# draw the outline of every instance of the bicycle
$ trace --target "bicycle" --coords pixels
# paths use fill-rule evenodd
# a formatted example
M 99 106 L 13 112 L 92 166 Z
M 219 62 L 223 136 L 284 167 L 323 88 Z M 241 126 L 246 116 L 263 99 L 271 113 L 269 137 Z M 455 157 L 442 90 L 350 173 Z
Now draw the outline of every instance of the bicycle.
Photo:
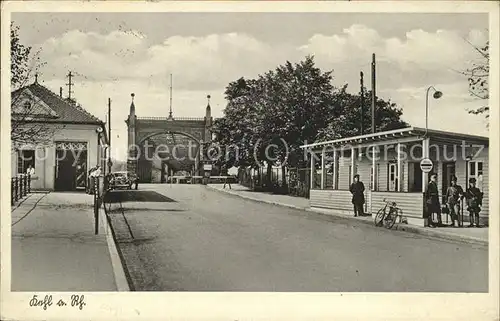
M 380 209 L 377 213 L 374 219 L 376 226 L 383 226 L 388 229 L 392 228 L 396 222 L 398 216 L 402 216 L 401 212 L 402 212 L 400 208 L 398 208 L 396 202 L 388 202 L 384 197 L 383 201 L 386 205 Z M 389 206 L 389 211 L 386 210 Z

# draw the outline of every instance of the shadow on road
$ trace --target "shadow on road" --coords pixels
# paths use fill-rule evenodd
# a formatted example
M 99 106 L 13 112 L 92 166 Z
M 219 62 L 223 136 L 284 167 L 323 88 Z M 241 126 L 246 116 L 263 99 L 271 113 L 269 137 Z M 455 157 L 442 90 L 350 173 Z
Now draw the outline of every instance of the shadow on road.
M 108 204 L 114 203 L 133 202 L 176 202 L 176 201 L 168 197 L 154 191 L 134 191 L 126 190 L 122 191 L 116 190 L 106 192 L 104 198 L 104 202 Z

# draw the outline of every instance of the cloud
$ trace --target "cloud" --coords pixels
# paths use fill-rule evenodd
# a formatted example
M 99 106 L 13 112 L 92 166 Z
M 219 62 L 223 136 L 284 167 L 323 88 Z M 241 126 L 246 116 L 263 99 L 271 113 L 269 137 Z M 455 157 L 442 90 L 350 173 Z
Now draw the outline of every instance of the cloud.
M 475 117 L 466 113 L 466 109 L 479 107 L 483 102 L 474 101 L 468 95 L 466 79 L 455 70 L 464 70 L 477 55 L 472 46 L 453 30 L 440 30 L 429 32 L 420 29 L 410 30 L 401 38 L 385 38 L 376 30 L 356 23 L 337 34 L 314 34 L 301 46 L 263 42 L 258 37 L 242 33 L 212 34 L 198 37 L 186 36 L 171 36 L 158 43 L 151 43 L 150 39 L 139 32 L 119 30 L 104 34 L 74 30 L 42 42 L 42 60 L 47 63 L 42 72 L 42 78 L 55 92 L 66 82 L 63 77 L 70 70 L 76 74 L 74 91 L 77 98 L 89 111 L 104 119 L 108 96 L 114 101 L 113 127 L 122 137 L 114 140 L 126 145 L 126 128 L 123 120 L 127 117 L 131 91 L 136 93 L 137 109 L 141 116 L 168 116 L 169 92 L 169 74 L 173 73 L 174 101 L 174 116 L 203 116 L 207 93 L 212 95 L 212 110 L 216 116 L 221 115 L 225 103 L 223 93 L 228 83 L 240 77 L 254 77 L 288 61 L 296 62 L 310 54 L 314 55 L 318 66 L 324 70 L 334 70 L 334 84 L 338 86 L 348 83 L 351 91 L 357 92 L 359 87 L 359 71 L 365 72 L 365 86 L 370 88 L 370 69 L 372 52 L 377 54 L 377 92 L 380 98 L 390 99 L 403 108 L 403 118 L 413 125 L 421 126 L 427 86 L 434 85 L 445 93 L 439 101 L 432 101 L 430 126 L 447 130 L 485 133 L 481 116 Z M 483 44 L 487 38 L 487 31 L 471 30 L 466 39 L 474 44 Z M 465 129 L 463 120 L 465 116 L 468 121 Z
M 375 30 L 362 25 L 356 24 L 344 29 L 342 34 L 329 36 L 321 34 L 316 34 L 309 39 L 308 43 L 300 47 L 303 52 L 329 58 L 331 62 L 339 63 L 351 60 L 365 59 L 373 53 L 377 54 L 378 59 L 385 62 L 396 63 L 403 69 L 410 68 L 410 69 L 421 68 L 427 70 L 456 67 L 475 57 L 474 49 L 455 31 L 447 30 L 438 30 L 432 33 L 420 29 L 408 31 L 404 39 L 396 38 L 384 38 Z M 472 29 L 467 39 L 475 44 L 484 42 L 486 36 L 484 32 Z
M 58 38 L 51 38 L 42 43 L 42 59 L 48 64 L 43 72 L 49 79 L 60 77 L 71 70 L 81 74 L 86 80 L 107 81 L 117 79 L 150 79 L 164 83 L 170 73 L 174 74 L 177 87 L 182 89 L 193 88 L 213 88 L 222 86 L 242 76 L 254 77 L 276 66 L 290 56 L 288 48 L 277 48 L 248 35 L 235 33 L 215 34 L 202 37 L 187 37 L 175 36 L 167 38 L 162 43 L 149 45 L 146 37 L 140 36 L 135 32 L 115 31 L 104 36 L 93 32 L 85 33 L 76 30 L 67 32 Z

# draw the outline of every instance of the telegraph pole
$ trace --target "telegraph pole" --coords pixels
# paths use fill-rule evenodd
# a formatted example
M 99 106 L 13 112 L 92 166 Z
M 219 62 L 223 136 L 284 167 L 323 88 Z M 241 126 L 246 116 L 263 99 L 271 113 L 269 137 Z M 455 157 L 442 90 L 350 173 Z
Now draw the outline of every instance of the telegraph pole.
M 172 74 L 170 74 L 170 103 L 169 114 L 169 118 L 172 118 Z
M 108 98 L 108 172 L 111 173 L 112 164 L 111 159 L 111 100 L 112 99 Z
M 372 133 L 375 133 L 375 118 L 376 98 L 376 68 L 375 53 L 373 53 L 372 56 L 371 72 L 372 82 L 372 96 L 371 109 Z
M 363 73 L 361 70 L 360 75 L 360 102 L 361 106 L 360 110 L 361 114 L 360 121 L 361 122 L 360 129 L 360 135 L 363 135 L 364 133 L 364 90 L 363 77 Z
M 66 84 L 68 87 L 68 98 L 69 100 L 73 99 L 71 97 L 72 92 L 73 94 L 72 87 L 74 84 L 72 82 L 72 78 L 73 76 L 71 71 L 70 70 L 67 76 L 69 80 L 68 84 Z

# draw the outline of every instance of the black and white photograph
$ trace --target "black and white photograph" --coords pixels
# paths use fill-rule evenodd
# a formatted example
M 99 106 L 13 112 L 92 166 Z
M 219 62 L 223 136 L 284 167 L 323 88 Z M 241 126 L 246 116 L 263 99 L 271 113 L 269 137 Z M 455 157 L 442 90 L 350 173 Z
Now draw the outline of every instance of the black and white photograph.
M 207 297 L 246 295 L 249 310 L 232 316 L 228 320 L 276 317 L 276 310 L 254 309 L 261 295 L 304 295 L 304 304 L 317 295 L 336 295 L 329 308 L 346 308 L 352 317 L 389 319 L 381 307 L 403 311 L 397 318 L 422 318 L 428 320 L 498 320 L 498 155 L 498 2 L 443 3 L 442 8 L 427 1 L 411 7 L 402 3 L 367 3 L 345 3 L 336 11 L 336 4 L 287 2 L 211 3 L 172 4 L 125 2 L 112 4 L 68 2 L 68 7 L 45 6 L 36 0 L 32 6 L 8 3 L 2 9 L 2 293 L 22 297 L 16 308 L 2 309 L 2 319 L 44 319 L 69 312 L 77 319 L 101 319 L 134 317 L 148 319 L 156 314 L 151 304 L 164 305 L 160 298 L 165 294 L 181 303 L 190 292 Z M 380 315 L 359 311 L 373 296 L 412 294 L 411 300 L 392 296 L 380 306 Z M 300 310 L 300 300 L 288 302 L 282 297 L 282 319 L 321 319 L 318 314 L 297 313 L 287 318 L 285 306 Z M 342 295 L 359 302 L 342 304 Z M 140 301 L 119 302 L 130 295 Z M 193 311 L 175 314 L 186 319 Z M 7 50 L 7 31 L 10 35 L 10 56 Z

